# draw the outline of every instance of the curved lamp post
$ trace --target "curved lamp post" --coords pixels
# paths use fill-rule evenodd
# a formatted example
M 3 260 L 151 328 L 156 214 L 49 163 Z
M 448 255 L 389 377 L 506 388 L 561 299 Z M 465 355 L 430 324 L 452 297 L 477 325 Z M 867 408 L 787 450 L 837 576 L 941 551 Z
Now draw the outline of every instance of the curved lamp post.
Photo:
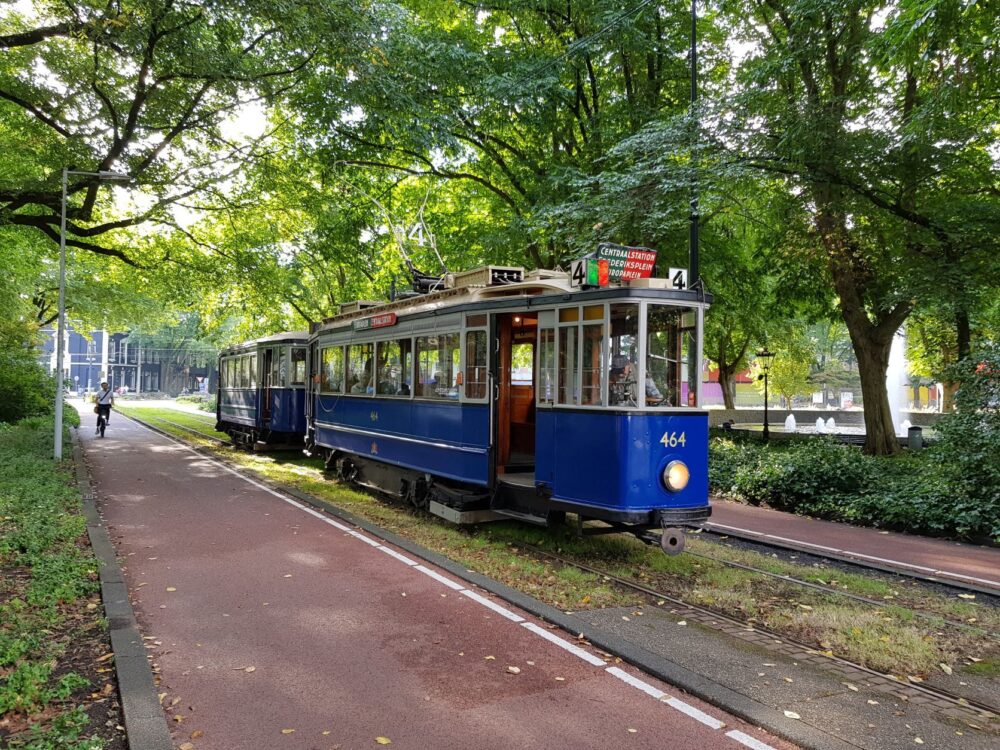
M 762 373 L 757 377 L 764 380 L 764 409 L 763 438 L 764 442 L 769 442 L 768 401 L 768 379 L 769 373 L 775 354 L 764 347 L 756 353 L 756 357 L 761 367 Z
M 56 355 L 56 364 L 57 376 L 55 402 L 55 411 L 54 458 L 61 461 L 62 455 L 64 382 L 63 381 L 63 359 L 65 328 L 65 286 L 67 197 L 68 175 L 94 177 L 101 181 L 118 182 L 131 182 L 131 177 L 127 174 L 105 170 L 96 172 L 82 171 L 64 167 L 62 174 L 59 283 L 58 300 L 58 317 Z

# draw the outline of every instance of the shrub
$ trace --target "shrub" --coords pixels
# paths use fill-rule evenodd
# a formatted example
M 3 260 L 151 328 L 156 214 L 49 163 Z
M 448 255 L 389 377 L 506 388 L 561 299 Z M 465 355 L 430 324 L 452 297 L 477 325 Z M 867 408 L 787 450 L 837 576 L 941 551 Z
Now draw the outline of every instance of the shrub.
M 26 417 L 52 413 L 55 394 L 55 380 L 35 361 L 33 352 L 25 349 L 0 350 L 0 422 L 16 422 Z
M 215 396 L 213 396 L 210 398 L 205 400 L 199 404 L 198 408 L 203 411 L 214 413 L 216 412 L 217 404 L 217 400 Z

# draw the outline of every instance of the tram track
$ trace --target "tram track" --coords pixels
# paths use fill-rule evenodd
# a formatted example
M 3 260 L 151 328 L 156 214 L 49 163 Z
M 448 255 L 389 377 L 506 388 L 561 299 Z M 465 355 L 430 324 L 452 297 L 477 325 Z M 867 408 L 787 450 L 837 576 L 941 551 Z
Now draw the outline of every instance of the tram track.
M 749 632 L 754 632 L 801 650 L 806 654 L 819 656 L 840 669 L 863 673 L 894 689 L 903 692 L 909 691 L 978 713 L 978 718 L 983 718 L 992 723 L 1000 722 L 1000 705 L 994 705 L 961 696 L 946 689 L 902 680 L 894 675 L 882 672 L 825 651 L 821 651 L 811 645 L 759 625 L 699 604 L 694 604 L 678 597 L 617 575 L 609 571 L 597 568 L 529 544 L 517 544 L 520 548 L 534 555 L 599 576 L 606 581 L 637 592 L 656 600 L 656 604 L 668 602 L 689 612 L 698 614 L 700 623 L 711 628 L 713 622 L 723 622 Z M 709 556 L 695 555 L 707 559 L 714 559 Z
M 996 598 L 1000 598 L 1000 588 L 979 585 L 974 582 L 959 580 L 953 577 L 946 571 L 923 572 L 914 568 L 888 564 L 888 562 L 871 560 L 844 550 L 834 550 L 818 545 L 781 540 L 769 535 L 727 526 L 723 528 L 709 522 L 702 529 L 702 537 L 720 540 L 730 538 L 761 547 L 781 551 L 807 555 L 856 567 L 863 570 L 873 570 L 963 591 L 974 593 Z
M 230 440 L 223 439 L 194 428 L 174 422 L 158 416 L 140 418 L 125 411 L 120 411 L 122 415 L 139 423 L 149 426 L 156 427 L 149 420 L 168 425 L 172 427 L 198 436 L 202 438 L 208 439 L 225 446 L 233 446 Z M 210 423 L 206 422 L 206 426 Z

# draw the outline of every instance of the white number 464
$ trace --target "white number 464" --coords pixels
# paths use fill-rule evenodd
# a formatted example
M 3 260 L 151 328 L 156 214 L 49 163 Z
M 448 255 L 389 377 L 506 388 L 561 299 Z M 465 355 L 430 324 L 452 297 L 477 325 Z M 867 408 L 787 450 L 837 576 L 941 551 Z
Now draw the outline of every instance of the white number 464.
M 686 446 L 686 434 L 683 432 L 679 433 L 673 432 L 665 432 L 659 442 L 669 448 L 676 448 L 678 445 L 682 447 Z

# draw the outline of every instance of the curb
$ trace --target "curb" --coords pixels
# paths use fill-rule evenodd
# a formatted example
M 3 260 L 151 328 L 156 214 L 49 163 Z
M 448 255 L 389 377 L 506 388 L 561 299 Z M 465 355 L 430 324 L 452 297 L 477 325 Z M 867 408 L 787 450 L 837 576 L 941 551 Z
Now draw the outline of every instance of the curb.
M 93 551 L 100 564 L 101 595 L 109 630 L 128 745 L 136 750 L 173 750 L 174 746 L 163 711 L 158 701 L 155 683 L 124 579 L 112 543 L 95 505 L 95 492 L 84 459 L 78 429 L 72 429 L 73 458 L 76 478 L 82 499 L 87 531 Z
M 482 589 L 543 620 L 556 625 L 574 636 L 579 634 L 598 648 L 618 656 L 649 674 L 806 750 L 858 750 L 858 746 L 797 720 L 790 719 L 781 712 L 642 648 L 626 640 L 544 603 L 507 585 L 471 570 L 447 557 L 388 531 L 333 504 L 298 490 L 255 475 L 219 455 L 198 446 L 185 443 L 169 433 L 132 417 L 126 417 L 145 428 L 179 443 L 205 457 L 223 463 L 233 470 L 252 477 L 254 481 L 349 523 Z

